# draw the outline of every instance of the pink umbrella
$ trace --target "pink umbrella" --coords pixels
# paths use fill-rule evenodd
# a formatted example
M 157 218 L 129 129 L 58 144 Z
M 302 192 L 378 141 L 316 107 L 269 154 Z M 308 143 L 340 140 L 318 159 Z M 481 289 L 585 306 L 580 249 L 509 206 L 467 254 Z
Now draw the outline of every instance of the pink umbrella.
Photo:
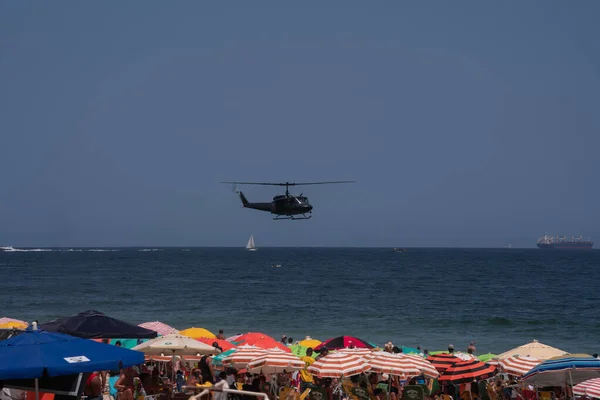
M 146 329 L 152 330 L 156 332 L 160 335 L 165 336 L 169 334 L 174 334 L 180 332 L 178 330 L 170 326 L 159 321 L 155 321 L 151 322 L 147 322 L 137 325 Z

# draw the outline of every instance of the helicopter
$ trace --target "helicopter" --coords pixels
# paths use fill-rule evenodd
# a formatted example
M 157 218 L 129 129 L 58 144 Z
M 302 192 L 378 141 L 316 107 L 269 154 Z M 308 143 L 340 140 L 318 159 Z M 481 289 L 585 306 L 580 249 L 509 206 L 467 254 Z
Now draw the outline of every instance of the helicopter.
M 220 182 L 222 183 L 240 185 L 286 186 L 285 195 L 276 195 L 271 202 L 263 202 L 257 203 L 249 202 L 242 192 L 236 188 L 236 192 L 240 197 L 243 207 L 269 212 L 275 215 L 274 220 L 303 220 L 310 219 L 313 207 L 309 202 L 307 197 L 302 194 L 296 196 L 289 193 L 289 186 L 296 186 L 331 184 L 352 183 L 355 181 L 340 181 L 318 182 L 295 183 L 291 182 L 280 183 L 258 182 L 228 182 Z

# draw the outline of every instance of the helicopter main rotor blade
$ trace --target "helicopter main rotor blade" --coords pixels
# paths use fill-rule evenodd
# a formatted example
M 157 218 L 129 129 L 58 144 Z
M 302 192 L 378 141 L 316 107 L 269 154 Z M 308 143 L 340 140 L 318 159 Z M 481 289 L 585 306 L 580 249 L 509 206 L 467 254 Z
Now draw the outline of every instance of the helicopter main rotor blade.
M 335 184 L 350 183 L 354 183 L 357 181 L 327 181 L 325 182 L 313 182 L 293 183 L 289 183 L 290 186 L 313 185 L 326 184 Z
M 308 185 L 331 184 L 353 183 L 356 181 L 337 181 L 315 182 L 305 182 L 301 183 L 287 182 L 283 183 L 263 182 L 247 182 L 227 181 L 220 183 L 233 184 L 258 185 L 277 186 L 293 186 Z

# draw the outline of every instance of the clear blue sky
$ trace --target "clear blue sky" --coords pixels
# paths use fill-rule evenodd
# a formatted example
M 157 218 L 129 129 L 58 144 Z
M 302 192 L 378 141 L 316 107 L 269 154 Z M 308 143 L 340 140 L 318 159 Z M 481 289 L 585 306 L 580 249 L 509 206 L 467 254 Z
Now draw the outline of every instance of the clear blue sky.
M 600 241 L 600 29 L 600 2 L 590 1 L 333 2 L 194 2 L 190 1 L 78 2 L 0 2 L 0 167 L 3 175 L 0 196 L 0 245 L 33 246 L 196 245 L 243 246 L 252 231 L 258 246 L 503 246 L 532 246 L 541 234 L 584 234 Z M 268 213 L 241 209 L 238 197 L 220 180 L 301 181 L 355 179 L 357 184 L 304 188 L 315 208 L 311 221 L 272 221 Z M 269 188 L 245 187 L 249 200 L 266 201 L 277 192 Z

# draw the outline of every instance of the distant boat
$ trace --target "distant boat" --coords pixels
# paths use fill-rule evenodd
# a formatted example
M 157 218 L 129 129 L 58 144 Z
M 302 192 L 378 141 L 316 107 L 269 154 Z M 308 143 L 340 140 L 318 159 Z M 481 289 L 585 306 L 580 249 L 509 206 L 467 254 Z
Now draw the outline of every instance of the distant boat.
M 582 236 L 576 237 L 572 237 L 569 240 L 566 236 L 558 237 L 554 237 L 545 235 L 539 239 L 537 243 L 537 247 L 541 249 L 588 249 L 588 250 L 593 248 L 594 243 L 591 239 L 585 240 Z
M 253 235 L 251 235 L 246 246 L 247 251 L 256 251 L 257 249 L 254 242 L 254 238 Z
M 276 264 L 271 266 L 274 268 L 280 268 L 281 266 L 281 264 Z
M 402 248 L 393 248 L 394 253 L 395 252 L 399 252 L 402 253 L 406 252 L 406 249 Z
M 1 246 L 0 248 L 0 252 L 12 252 L 16 250 L 11 246 Z

